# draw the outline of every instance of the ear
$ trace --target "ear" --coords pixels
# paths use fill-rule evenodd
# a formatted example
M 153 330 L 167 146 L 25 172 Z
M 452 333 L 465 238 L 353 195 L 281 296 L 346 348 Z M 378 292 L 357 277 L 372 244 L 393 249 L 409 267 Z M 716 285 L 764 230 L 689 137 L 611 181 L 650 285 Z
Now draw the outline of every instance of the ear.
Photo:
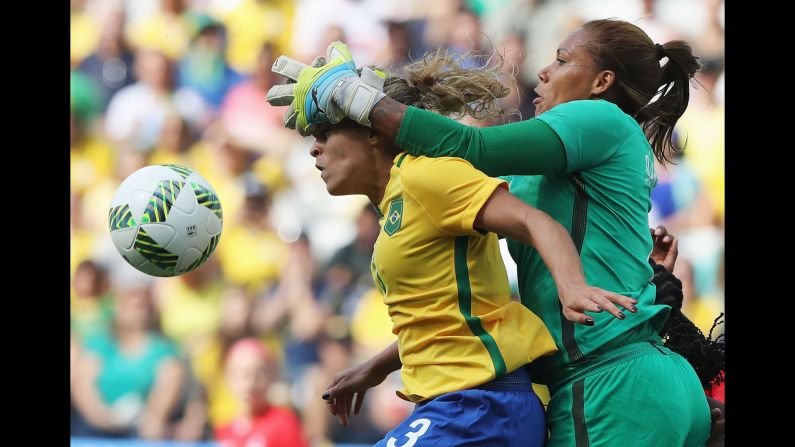
M 611 70 L 603 70 L 598 73 L 593 81 L 591 94 L 595 96 L 599 96 L 604 94 L 615 82 L 615 73 Z
M 382 144 L 383 140 L 382 135 L 374 130 L 373 129 L 369 129 L 369 133 L 368 142 L 371 147 L 376 148 L 377 148 Z

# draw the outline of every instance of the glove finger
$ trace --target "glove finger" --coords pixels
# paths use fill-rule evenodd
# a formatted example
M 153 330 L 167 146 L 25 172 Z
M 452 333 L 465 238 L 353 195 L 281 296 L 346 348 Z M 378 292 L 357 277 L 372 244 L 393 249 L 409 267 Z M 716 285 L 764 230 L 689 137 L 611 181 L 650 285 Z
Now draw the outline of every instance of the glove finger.
M 368 67 L 363 67 L 361 73 L 360 78 L 364 83 L 381 91 L 383 91 L 383 87 L 386 79 L 386 74 L 378 70 L 373 70 Z
M 336 41 L 331 43 L 327 49 L 328 58 L 329 62 L 341 57 L 348 64 L 351 69 L 356 70 L 355 64 L 354 64 L 352 56 L 347 45 L 339 41 Z
M 297 81 L 300 73 L 307 65 L 303 63 L 286 56 L 282 55 L 272 64 L 272 72 L 282 75 L 292 80 Z
M 319 68 L 325 65 L 326 65 L 327 61 L 323 56 L 319 56 L 315 58 L 311 64 L 311 66 L 315 68 Z
M 294 89 L 297 84 L 293 83 L 289 84 L 282 84 L 273 86 L 268 90 L 266 98 L 269 103 L 274 106 L 282 106 L 291 105 L 294 99 Z
M 294 107 L 292 103 L 291 103 L 285 115 L 284 122 L 285 127 L 291 129 L 296 129 L 296 120 L 298 114 Z

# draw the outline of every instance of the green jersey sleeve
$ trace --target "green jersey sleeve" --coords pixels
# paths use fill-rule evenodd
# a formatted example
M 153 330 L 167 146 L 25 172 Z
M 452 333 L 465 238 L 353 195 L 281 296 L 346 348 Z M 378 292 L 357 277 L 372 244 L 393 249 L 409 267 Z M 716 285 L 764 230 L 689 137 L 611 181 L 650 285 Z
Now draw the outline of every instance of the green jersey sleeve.
M 410 106 L 405 113 L 397 139 L 397 145 L 415 156 L 444 157 L 458 157 L 468 161 L 476 168 L 490 176 L 515 175 L 557 174 L 563 173 L 566 168 L 566 154 L 561 140 L 549 125 L 537 118 L 510 124 L 486 128 L 471 127 L 431 112 Z

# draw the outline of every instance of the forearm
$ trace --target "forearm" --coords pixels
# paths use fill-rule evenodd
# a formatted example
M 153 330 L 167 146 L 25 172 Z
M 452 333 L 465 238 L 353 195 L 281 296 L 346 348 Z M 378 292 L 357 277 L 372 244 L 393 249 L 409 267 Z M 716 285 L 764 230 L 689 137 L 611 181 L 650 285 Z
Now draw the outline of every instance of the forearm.
M 426 155 L 432 157 L 441 157 L 446 156 L 466 159 L 477 168 L 490 176 L 554 174 L 564 173 L 566 166 L 566 158 L 564 146 L 555 132 L 543 121 L 535 119 L 499 126 L 485 128 L 471 127 L 434 113 L 412 107 L 385 106 L 379 109 L 384 131 L 380 126 L 375 128 L 391 136 L 397 127 L 396 145 L 414 155 Z M 377 109 L 388 97 L 377 104 Z
M 396 341 L 381 352 L 367 361 L 367 369 L 373 374 L 383 377 L 385 377 L 394 371 L 399 370 L 402 366 L 398 348 L 398 342 Z
M 175 358 L 164 360 L 158 369 L 155 383 L 148 397 L 145 412 L 145 417 L 153 419 L 160 422 L 165 422 L 177 405 L 184 385 L 186 372 L 181 363 Z
M 564 227 L 542 211 L 535 209 L 529 209 L 526 215 L 526 225 L 529 235 L 530 243 L 538 252 L 544 262 L 548 267 L 558 289 L 562 293 L 568 287 L 574 285 L 585 285 L 585 279 L 580 258 L 569 234 Z

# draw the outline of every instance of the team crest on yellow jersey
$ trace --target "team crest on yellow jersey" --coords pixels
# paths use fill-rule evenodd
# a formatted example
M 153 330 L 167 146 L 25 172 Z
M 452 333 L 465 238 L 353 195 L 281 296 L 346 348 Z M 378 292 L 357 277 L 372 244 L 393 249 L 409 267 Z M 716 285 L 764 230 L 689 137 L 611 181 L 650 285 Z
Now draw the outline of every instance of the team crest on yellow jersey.
M 403 199 L 400 197 L 391 201 L 384 226 L 384 231 L 390 236 L 397 232 L 401 228 L 403 211 Z

